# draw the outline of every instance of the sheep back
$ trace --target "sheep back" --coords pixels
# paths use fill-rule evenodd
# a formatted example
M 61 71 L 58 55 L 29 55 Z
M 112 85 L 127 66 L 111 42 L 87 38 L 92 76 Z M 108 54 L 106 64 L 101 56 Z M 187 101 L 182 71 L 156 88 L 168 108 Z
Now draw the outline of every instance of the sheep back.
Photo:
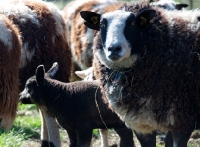
M 23 47 L 23 52 L 22 54 L 19 74 L 20 84 L 20 90 L 22 90 L 24 86 L 26 81 L 29 77 L 34 75 L 36 67 L 41 64 L 45 64 L 45 67 L 50 68 L 54 61 L 59 62 L 60 69 L 56 77 L 57 79 L 65 82 L 69 82 L 70 75 L 71 69 L 71 53 L 67 41 L 66 28 L 64 20 L 62 15 L 60 11 L 57 7 L 50 3 L 39 0 L 19 0 L 21 1 L 15 0 L 8 2 L 8 5 L 0 10 L 0 13 L 3 13 L 9 17 L 19 29 L 22 35 Z

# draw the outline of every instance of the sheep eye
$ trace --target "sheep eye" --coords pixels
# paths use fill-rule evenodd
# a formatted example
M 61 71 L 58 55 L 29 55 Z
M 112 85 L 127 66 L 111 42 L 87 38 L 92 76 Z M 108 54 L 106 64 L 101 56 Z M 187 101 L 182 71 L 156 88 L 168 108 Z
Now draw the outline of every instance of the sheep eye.
M 165 9 L 166 9 L 166 6 L 160 6 Z
M 104 23 L 100 23 L 100 27 L 105 27 L 105 24 Z
M 135 24 L 135 22 L 133 22 L 130 24 L 134 26 Z

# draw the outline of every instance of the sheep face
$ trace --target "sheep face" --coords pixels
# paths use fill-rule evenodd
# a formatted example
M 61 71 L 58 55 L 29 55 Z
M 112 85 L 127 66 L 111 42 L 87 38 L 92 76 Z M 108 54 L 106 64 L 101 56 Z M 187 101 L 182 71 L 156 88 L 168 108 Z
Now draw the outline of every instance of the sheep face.
M 81 13 L 82 19 L 86 20 L 85 25 L 90 28 L 96 30 L 100 30 L 101 42 L 103 49 L 97 49 L 96 56 L 99 58 L 100 62 L 110 68 L 127 68 L 132 66 L 140 55 L 144 52 L 144 48 L 139 48 L 137 43 L 139 38 L 138 37 L 145 28 L 149 26 L 150 22 L 150 21 L 155 14 L 155 10 L 146 10 L 140 13 L 139 15 L 135 16 L 133 13 L 124 11 L 125 10 L 117 10 L 117 11 L 106 13 L 102 15 L 93 12 L 83 11 Z
M 43 65 L 38 66 L 36 70 L 36 75 L 28 79 L 26 83 L 25 88 L 20 94 L 20 101 L 24 104 L 36 104 L 41 106 L 45 104 L 44 103 L 42 97 L 43 97 L 42 94 L 44 90 L 44 88 L 43 88 L 46 83 L 47 80 L 46 79 L 50 78 L 54 78 L 58 70 L 58 64 L 56 63 L 54 63 L 51 69 L 45 74 L 45 70 Z

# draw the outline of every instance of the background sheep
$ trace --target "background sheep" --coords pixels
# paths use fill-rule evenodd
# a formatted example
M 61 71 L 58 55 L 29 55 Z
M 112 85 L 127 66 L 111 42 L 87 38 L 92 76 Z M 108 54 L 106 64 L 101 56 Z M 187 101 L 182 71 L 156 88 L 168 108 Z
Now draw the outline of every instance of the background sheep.
M 149 133 L 155 130 L 159 130 L 165 132 L 171 131 L 174 143 L 172 143 L 174 147 L 186 147 L 191 133 L 195 128 L 199 128 L 200 102 L 199 103 L 200 87 L 200 80 L 199 82 L 200 74 L 199 47 L 200 43 L 199 40 L 200 36 L 199 29 L 200 23 L 198 20 L 200 10 L 182 11 L 169 11 L 139 3 L 125 6 L 120 10 L 102 15 L 88 12 L 82 12 L 82 17 L 86 20 L 85 24 L 90 28 L 101 31 L 97 36 L 95 42 L 94 53 L 96 57 L 98 67 L 94 67 L 100 74 L 102 86 L 102 90 L 106 96 L 104 98 L 118 115 L 125 121 L 126 125 L 135 130 L 144 134 Z M 98 23 L 94 24 L 91 20 L 91 17 L 97 17 Z
M 61 126 L 66 129 L 70 140 L 70 146 L 89 146 L 91 141 L 92 133 L 93 128 L 114 128 L 115 130 L 121 138 L 120 146 L 125 147 L 134 147 L 133 136 L 132 131 L 127 128 L 123 122 L 119 119 L 117 115 L 107 108 L 107 106 L 102 102 L 100 89 L 99 88 L 99 81 L 83 81 L 71 83 L 62 83 L 56 80 L 51 79 L 50 77 L 54 77 L 58 69 L 58 65 L 54 63 L 54 66 L 44 75 L 44 66 L 39 66 L 36 71 L 36 76 L 30 78 L 26 83 L 25 89 L 20 95 L 20 100 L 24 103 L 35 103 L 44 110 L 46 108 L 46 113 L 56 118 Z M 99 110 L 97 109 L 96 102 L 98 105 Z M 40 98 L 37 96 L 40 95 Z
M 20 64 L 21 50 L 21 43 L 20 34 L 18 30 L 14 24 L 7 17 L 3 15 L 0 15 L 0 31 L 1 29 L 0 36 L 0 87 L 0 127 L 2 127 L 6 129 L 6 130 L 10 128 L 12 125 L 16 114 L 18 102 L 18 91 L 19 93 L 18 86 L 18 68 Z
M 188 4 L 180 3 L 178 3 L 173 0 L 160 0 L 152 3 L 153 6 L 157 6 L 168 10 L 182 10 L 184 8 L 188 7 Z
M 92 54 L 93 39 L 96 33 L 96 31 L 86 27 L 87 26 L 81 25 L 84 23 L 79 14 L 81 10 L 82 11 L 89 11 L 96 12 L 100 14 L 104 14 L 104 13 L 113 11 L 118 9 L 125 3 L 114 0 L 74 0 L 67 4 L 63 10 L 63 12 L 66 24 L 67 25 L 68 43 L 71 49 L 73 62 L 73 68 L 74 68 L 72 73 L 79 70 L 84 70 L 92 66 L 93 52 Z M 166 1 L 168 0 L 161 0 L 157 2 L 152 3 L 154 4 L 153 5 L 161 7 L 165 7 L 165 9 L 169 10 L 180 9 L 183 7 L 187 7 L 187 4 L 180 4 L 176 3 L 172 0 Z M 75 75 L 72 74 L 71 82 L 72 81 L 74 81 L 78 79 Z
M 67 41 L 66 26 L 62 15 L 60 11 L 57 7 L 50 3 L 39 0 L 11 0 L 9 1 L 0 1 L 0 13 L 5 15 L 15 24 L 22 36 L 22 48 L 21 61 L 20 66 L 16 66 L 19 71 L 19 88 L 21 91 L 24 87 L 26 80 L 31 76 L 35 74 L 35 69 L 38 65 L 43 64 L 48 68 L 50 68 L 52 64 L 56 61 L 60 64 L 61 70 L 59 70 L 55 78 L 65 82 L 69 82 L 70 74 L 72 65 L 71 64 L 71 53 Z M 17 60 L 14 60 L 17 64 Z M 14 59 L 15 56 L 11 57 Z
M 56 76 L 56 78 L 67 83 L 69 80 L 71 68 L 71 55 L 69 47 L 67 43 L 66 27 L 62 16 L 60 12 L 57 7 L 50 3 L 39 0 L 12 0 L 7 2 L 0 2 L 0 13 L 5 14 L 19 29 L 21 33 L 22 37 L 22 46 L 23 51 L 21 57 L 21 61 L 19 74 L 20 84 L 20 90 L 22 90 L 24 86 L 26 81 L 30 76 L 34 75 L 36 69 L 38 65 L 43 64 L 48 68 L 50 68 L 52 64 L 56 61 L 58 62 L 62 70 L 60 70 Z
M 101 14 L 115 10 L 119 9 L 119 8 L 122 4 L 122 2 L 120 2 L 113 0 L 107 0 L 109 1 L 103 0 L 74 0 L 76 1 L 71 1 L 63 10 L 63 12 L 67 28 L 68 39 L 69 43 L 68 43 L 71 49 L 72 54 L 73 66 L 73 73 L 78 70 L 83 70 L 88 68 L 92 66 L 93 52 L 92 54 L 93 39 L 96 33 L 96 31 L 90 29 L 81 24 L 85 23 L 84 22 L 80 16 L 79 13 L 84 10 L 87 11 L 92 11 L 97 12 Z M 77 80 L 77 77 L 73 75 L 71 81 L 73 81 Z

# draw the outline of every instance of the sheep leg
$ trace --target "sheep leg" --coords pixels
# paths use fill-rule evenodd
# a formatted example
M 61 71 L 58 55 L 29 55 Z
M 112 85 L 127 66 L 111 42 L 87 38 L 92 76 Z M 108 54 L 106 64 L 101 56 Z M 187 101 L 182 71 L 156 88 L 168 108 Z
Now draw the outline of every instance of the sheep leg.
M 133 139 L 133 134 L 132 130 L 129 129 L 125 127 L 121 128 L 114 128 L 114 129 L 120 137 L 120 147 L 135 147 L 135 145 Z
M 60 136 L 58 126 L 55 120 L 55 118 L 54 118 L 49 115 L 44 111 L 42 111 L 42 113 L 44 116 L 48 132 L 48 135 L 49 139 L 48 139 L 50 143 L 50 147 L 60 147 L 61 145 L 60 140 Z
M 187 147 L 187 143 L 189 139 L 192 132 L 185 133 L 181 133 L 176 131 L 172 131 L 171 133 L 173 138 L 173 147 Z
M 108 130 L 106 129 L 99 129 L 100 133 L 101 141 L 101 147 L 109 147 L 108 142 Z
M 39 109 L 41 120 L 41 147 L 49 147 L 49 139 L 48 132 L 45 120 L 44 116 L 41 110 Z
M 77 147 L 77 136 L 75 130 L 69 130 L 68 128 L 67 132 L 69 139 L 69 143 L 70 141 L 69 146 L 70 147 Z
M 78 142 L 77 147 L 90 147 L 92 136 L 92 129 L 88 128 L 83 128 L 78 130 L 77 131 L 77 136 Z
M 169 132 L 166 134 L 165 141 L 165 147 L 173 147 L 173 138 L 171 132 Z
M 142 147 L 156 147 L 156 132 L 154 132 L 150 134 L 142 134 L 135 132 L 136 135 Z

